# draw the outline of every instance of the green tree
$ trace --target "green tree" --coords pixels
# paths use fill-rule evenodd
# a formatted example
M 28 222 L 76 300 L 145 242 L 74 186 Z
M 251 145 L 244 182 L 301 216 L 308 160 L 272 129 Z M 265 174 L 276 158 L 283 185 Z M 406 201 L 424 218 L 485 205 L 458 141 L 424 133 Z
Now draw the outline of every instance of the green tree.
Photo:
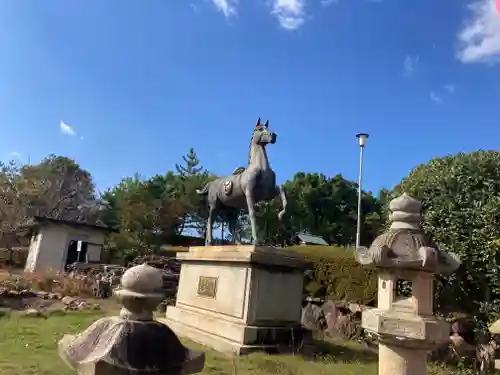
M 439 289 L 446 288 L 446 293 L 441 293 L 438 301 L 441 306 L 457 307 L 476 312 L 481 302 L 492 302 L 500 299 L 500 285 L 499 281 L 500 263 L 500 251 L 497 241 L 500 237 L 500 153 L 495 151 L 478 151 L 469 154 L 465 153 L 435 159 L 414 169 L 392 192 L 393 197 L 405 192 L 418 199 L 422 200 L 424 213 L 423 228 L 439 244 L 460 256 L 464 265 L 464 270 L 447 279 L 442 279 Z
M 196 153 L 193 148 L 190 148 L 187 154 L 182 157 L 183 161 L 184 161 L 184 165 L 176 164 L 175 165 L 176 170 L 179 175 L 184 178 L 194 176 L 205 172 L 204 168 L 200 165 L 200 161 L 198 158 Z
M 9 257 L 8 264 L 12 266 L 13 256 L 13 247 L 19 245 L 19 233 L 23 225 L 27 220 L 25 205 L 26 189 L 20 178 L 19 167 L 14 161 L 7 164 L 0 163 L 0 247 L 4 247 L 8 250 Z
M 307 232 L 324 237 L 328 242 L 339 245 L 347 246 L 355 243 L 357 208 L 357 183 L 346 180 L 340 175 L 330 177 L 317 173 L 299 173 L 294 175 L 293 180 L 285 182 L 284 186 L 288 199 L 288 206 L 284 226 L 279 223 L 277 216 L 282 201 L 278 196 L 270 203 L 259 205 L 257 215 L 261 237 L 272 243 L 282 243 L 299 232 Z M 362 199 L 363 228 L 362 235 L 362 242 L 368 244 L 379 232 L 381 222 L 380 213 L 380 205 L 377 199 L 368 192 L 363 192 Z
M 189 152 L 182 157 L 184 164 L 182 165 L 176 164 L 175 167 L 179 178 L 177 187 L 178 186 L 179 199 L 183 201 L 184 205 L 188 207 L 185 217 L 183 219 L 182 224 L 179 228 L 180 232 L 190 232 L 194 231 L 201 236 L 205 236 L 206 228 L 206 221 L 208 216 L 208 212 L 205 200 L 200 197 L 195 190 L 202 188 L 209 180 L 216 178 L 209 173 L 206 169 L 202 167 L 196 153 L 192 147 Z
M 90 173 L 82 168 L 73 160 L 69 158 L 52 154 L 45 158 L 40 164 L 22 166 L 19 170 L 19 180 L 23 183 L 26 194 L 24 203 L 28 216 L 41 216 L 59 219 L 89 222 L 95 222 L 99 205 L 95 192 L 95 186 Z
M 102 222 L 119 229 L 118 233 L 110 236 L 110 248 L 117 256 L 127 260 L 146 251 L 154 251 L 177 235 L 188 208 L 182 199 L 179 199 L 178 184 L 177 176 L 172 172 L 168 172 L 164 175 L 157 175 L 144 181 L 138 174 L 131 178 L 124 179 L 114 188 L 106 192 L 103 196 L 106 208 L 101 213 Z
M 19 235 L 32 216 L 42 216 L 58 219 L 95 222 L 100 208 L 100 204 L 94 193 L 95 189 L 90 173 L 80 167 L 74 160 L 62 156 L 50 155 L 38 164 L 20 166 L 13 162 L 6 164 L 0 163 L 0 190 L 1 194 L 0 207 L 0 240 L 12 256 L 12 248 L 20 243 Z

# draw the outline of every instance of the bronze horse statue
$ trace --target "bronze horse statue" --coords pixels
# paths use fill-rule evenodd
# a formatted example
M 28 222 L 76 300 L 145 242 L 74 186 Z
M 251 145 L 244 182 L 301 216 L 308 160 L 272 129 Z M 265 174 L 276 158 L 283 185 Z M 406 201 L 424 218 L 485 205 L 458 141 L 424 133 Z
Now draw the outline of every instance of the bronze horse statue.
M 258 118 L 250 143 L 248 167 L 237 168 L 231 176 L 222 177 L 208 183 L 196 193 L 202 196 L 206 196 L 209 211 L 205 243 L 211 246 L 213 242 L 212 235 L 213 222 L 217 214 L 223 212 L 229 223 L 229 230 L 235 244 L 241 244 L 238 225 L 238 213 L 240 209 L 247 209 L 251 226 L 253 244 L 260 244 L 258 234 L 255 213 L 255 206 L 258 202 L 271 200 L 279 194 L 282 201 L 282 210 L 277 214 L 280 222 L 286 211 L 287 202 L 284 190 L 281 185 L 276 185 L 276 176 L 269 163 L 266 150 L 267 144 L 276 144 L 277 134 L 268 130 L 269 120 L 262 124 Z

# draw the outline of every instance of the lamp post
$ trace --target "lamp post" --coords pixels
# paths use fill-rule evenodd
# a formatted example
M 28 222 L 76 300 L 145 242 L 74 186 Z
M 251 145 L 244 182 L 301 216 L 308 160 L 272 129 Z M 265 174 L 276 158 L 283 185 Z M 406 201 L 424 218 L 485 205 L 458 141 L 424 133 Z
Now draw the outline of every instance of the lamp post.
M 369 136 L 367 133 L 360 133 L 355 136 L 358 138 L 360 150 L 359 159 L 359 165 L 358 188 L 358 196 L 357 219 L 356 242 L 356 249 L 359 249 L 360 245 L 361 231 L 361 215 L 362 193 L 362 183 L 363 161 L 363 153 L 366 142 Z

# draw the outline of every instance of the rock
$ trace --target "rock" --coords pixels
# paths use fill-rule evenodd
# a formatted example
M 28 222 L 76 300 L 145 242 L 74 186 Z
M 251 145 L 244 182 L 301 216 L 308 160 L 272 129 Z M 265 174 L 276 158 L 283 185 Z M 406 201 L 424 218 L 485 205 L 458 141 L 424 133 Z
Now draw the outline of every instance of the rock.
M 36 295 L 38 298 L 47 299 L 48 299 L 49 293 L 47 292 L 42 291 L 38 291 L 37 293 L 36 291 Z
M 91 309 L 95 311 L 97 311 L 101 310 L 101 306 L 98 304 L 93 304 L 92 306 L 91 304 Z
M 324 314 L 321 308 L 311 303 L 309 303 L 303 308 L 302 312 L 301 323 L 303 327 L 307 329 L 312 331 L 319 330 L 324 326 L 325 319 Z
M 14 298 L 18 298 L 19 296 L 19 292 L 14 290 L 9 290 L 7 293 L 6 297 Z
M 356 339 L 360 337 L 362 333 L 361 325 L 359 321 L 352 319 L 352 316 L 348 315 L 340 315 L 337 320 L 336 325 L 336 331 L 343 337 L 347 339 Z
M 477 322 L 475 322 L 473 318 L 467 317 L 461 317 L 452 321 L 451 328 L 451 333 L 456 334 L 460 336 L 470 345 L 474 345 L 476 342 L 475 332 L 479 329 Z
M 340 314 L 335 303 L 332 301 L 328 301 L 323 304 L 322 309 L 325 316 L 326 326 L 327 324 L 327 330 L 329 334 L 335 334 L 336 332 L 336 324 L 338 317 Z
M 78 302 L 78 298 L 67 296 L 66 296 L 61 299 L 63 300 L 61 300 L 64 305 L 68 306 L 74 304 L 77 300 Z
M 353 314 L 363 312 L 366 308 L 366 306 L 355 303 L 349 303 L 348 308 Z
M 23 298 L 30 298 L 37 297 L 37 294 L 34 292 L 30 290 L 26 290 L 26 289 L 19 292 L 19 296 Z
M 61 295 L 56 293 L 49 293 L 48 295 L 48 299 L 53 300 L 57 300 L 61 299 Z
M 322 308 L 325 315 L 326 324 L 328 333 L 334 336 L 339 335 L 344 338 L 351 339 L 357 339 L 361 337 L 363 332 L 361 325 L 361 310 L 360 306 L 348 308 L 343 305 L 339 305 L 333 301 L 326 301 Z M 352 310 L 356 310 L 353 314 Z
M 495 366 L 495 352 L 497 348 L 497 344 L 493 341 L 483 344 L 478 345 L 476 352 L 476 368 L 480 374 L 484 374 L 489 373 L 493 371 Z

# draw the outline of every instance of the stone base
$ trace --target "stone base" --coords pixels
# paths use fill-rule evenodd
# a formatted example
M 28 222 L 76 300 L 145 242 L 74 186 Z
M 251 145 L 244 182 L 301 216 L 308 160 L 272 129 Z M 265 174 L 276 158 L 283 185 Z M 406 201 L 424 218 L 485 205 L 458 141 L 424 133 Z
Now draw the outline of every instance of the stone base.
M 379 336 L 379 340 L 390 344 L 431 350 L 438 344 L 449 341 L 449 323 L 432 316 L 421 316 L 400 311 L 394 310 L 383 310 L 376 308 L 364 310 L 362 316 L 362 327 L 367 330 L 375 333 Z
M 167 308 L 166 319 L 160 321 L 168 325 L 180 336 L 187 337 L 194 341 L 224 353 L 245 354 L 256 350 L 273 351 L 288 351 L 303 340 L 300 327 L 304 260 L 297 255 L 285 250 L 259 246 L 230 245 L 219 246 L 192 247 L 188 253 L 179 254 L 178 258 L 182 263 L 176 306 Z
M 245 355 L 253 352 L 262 351 L 270 353 L 277 353 L 290 352 L 299 349 L 303 340 L 304 330 L 301 326 L 279 327 L 267 327 L 247 326 L 212 316 L 193 311 L 176 306 L 168 306 L 166 318 L 158 320 L 167 325 L 178 335 L 223 353 L 237 355 Z

